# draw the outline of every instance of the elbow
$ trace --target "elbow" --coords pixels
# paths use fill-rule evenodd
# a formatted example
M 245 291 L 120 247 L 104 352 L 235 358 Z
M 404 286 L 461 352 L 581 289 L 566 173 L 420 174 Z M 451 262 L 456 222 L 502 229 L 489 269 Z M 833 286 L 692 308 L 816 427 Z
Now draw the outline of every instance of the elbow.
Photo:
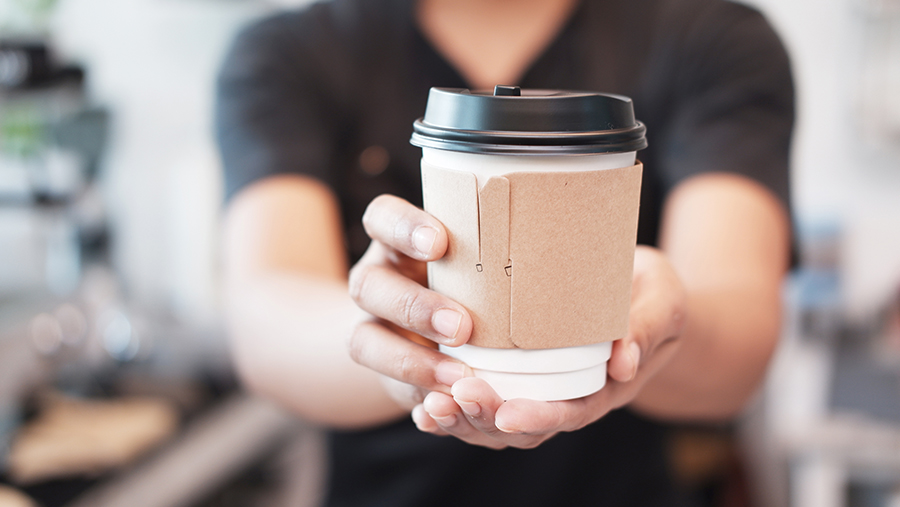
M 270 389 L 268 388 L 270 379 L 267 378 L 264 358 L 260 358 L 261 352 L 260 347 L 254 347 L 247 335 L 233 330 L 229 330 L 230 350 L 231 360 L 238 381 L 242 387 L 250 393 L 264 397 L 271 397 Z
M 226 300 L 226 318 L 225 327 L 228 339 L 230 360 L 239 384 L 249 393 L 262 397 L 272 399 L 275 379 L 272 374 L 274 366 L 279 363 L 274 362 L 269 351 L 273 348 L 260 341 L 260 331 L 254 323 L 254 317 L 240 298 L 230 297 Z

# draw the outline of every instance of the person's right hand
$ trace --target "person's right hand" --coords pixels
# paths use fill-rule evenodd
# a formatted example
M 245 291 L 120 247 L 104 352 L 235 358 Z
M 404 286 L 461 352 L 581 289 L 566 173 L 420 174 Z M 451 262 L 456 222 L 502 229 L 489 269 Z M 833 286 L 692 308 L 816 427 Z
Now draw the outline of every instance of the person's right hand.
M 350 295 L 359 307 L 375 317 L 359 325 L 349 341 L 350 356 L 357 362 L 382 374 L 388 391 L 397 403 L 409 410 L 420 404 L 428 393 L 434 391 L 450 394 L 450 386 L 463 377 L 472 376 L 470 367 L 437 351 L 436 344 L 458 346 L 467 342 L 472 332 L 472 319 L 462 305 L 426 288 L 426 261 L 438 260 L 445 254 L 448 244 L 448 233 L 437 219 L 406 201 L 390 195 L 381 195 L 370 203 L 363 217 L 363 224 L 372 241 L 366 253 L 350 271 L 349 282 Z

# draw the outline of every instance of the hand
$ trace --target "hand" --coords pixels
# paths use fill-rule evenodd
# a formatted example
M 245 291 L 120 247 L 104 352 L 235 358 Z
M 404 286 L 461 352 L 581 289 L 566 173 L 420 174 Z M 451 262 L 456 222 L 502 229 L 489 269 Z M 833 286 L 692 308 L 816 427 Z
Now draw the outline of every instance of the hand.
M 420 430 L 439 435 L 452 435 L 469 443 L 497 449 L 506 447 L 533 448 L 560 432 L 577 430 L 597 420 L 610 411 L 628 404 L 638 395 L 642 388 L 672 357 L 679 344 L 678 338 L 686 316 L 686 295 L 679 278 L 663 253 L 650 247 L 637 247 L 635 254 L 631 307 L 628 336 L 613 343 L 612 357 L 608 363 L 608 384 L 597 393 L 575 400 L 544 402 L 525 399 L 514 399 L 504 402 L 485 381 L 475 378 L 462 378 L 454 384 L 449 394 L 442 390 L 429 393 L 421 404 L 413 408 L 412 417 Z
M 447 249 L 448 237 L 443 225 L 432 216 L 397 197 L 382 195 L 370 203 L 363 217 L 363 224 L 367 233 L 373 240 L 364 256 L 351 270 L 349 280 L 350 295 L 358 306 L 375 317 L 357 327 L 349 342 L 350 355 L 355 361 L 384 375 L 384 384 L 392 398 L 404 408 L 411 409 L 422 402 L 428 392 L 450 393 L 450 386 L 463 377 L 472 375 L 472 370 L 462 363 L 435 350 L 438 343 L 457 346 L 468 342 L 472 329 L 472 319 L 461 305 L 426 288 L 426 262 L 440 259 Z

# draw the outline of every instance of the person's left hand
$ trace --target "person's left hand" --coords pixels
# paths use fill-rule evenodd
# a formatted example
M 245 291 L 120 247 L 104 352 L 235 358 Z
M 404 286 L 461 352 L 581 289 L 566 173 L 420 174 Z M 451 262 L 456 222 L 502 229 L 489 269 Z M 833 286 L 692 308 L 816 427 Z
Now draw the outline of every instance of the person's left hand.
M 472 377 L 461 378 L 452 385 L 450 395 L 436 391 L 428 394 L 422 403 L 413 409 L 412 416 L 419 430 L 438 435 L 452 435 L 468 443 L 498 449 L 506 447 L 533 448 L 560 432 L 577 430 L 599 419 L 612 410 L 624 406 L 634 400 L 644 386 L 672 357 L 679 344 L 679 336 L 686 317 L 686 295 L 680 279 L 663 253 L 655 248 L 639 246 L 635 253 L 632 295 L 628 336 L 615 342 L 609 363 L 607 385 L 598 392 L 583 398 L 563 401 L 544 402 L 525 399 L 502 400 L 484 380 Z

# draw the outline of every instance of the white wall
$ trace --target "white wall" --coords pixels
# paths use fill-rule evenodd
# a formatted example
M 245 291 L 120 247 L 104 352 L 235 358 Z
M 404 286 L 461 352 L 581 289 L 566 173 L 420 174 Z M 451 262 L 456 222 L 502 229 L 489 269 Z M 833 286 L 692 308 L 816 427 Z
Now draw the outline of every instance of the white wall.
M 792 58 L 798 92 L 798 125 L 795 138 L 793 172 L 795 211 L 800 221 L 836 220 L 841 224 L 845 237 L 842 254 L 846 305 L 851 317 L 862 317 L 871 314 L 900 283 L 900 108 L 896 104 L 900 88 L 900 3 L 896 0 L 750 0 L 767 15 L 782 37 Z M 872 114 L 872 107 L 885 114 L 877 118 L 862 115 L 867 107 Z M 871 37 L 877 30 L 892 32 L 892 37 Z
M 84 63 L 88 71 L 90 93 L 96 103 L 108 106 L 113 114 L 113 133 L 104 165 L 104 190 L 114 222 L 114 260 L 131 295 L 142 300 L 171 306 L 189 316 L 211 312 L 215 305 L 217 226 L 221 187 L 212 134 L 213 84 L 218 65 L 237 28 L 276 6 L 257 1 L 173 0 L 61 0 L 50 24 L 56 49 L 67 59 Z

